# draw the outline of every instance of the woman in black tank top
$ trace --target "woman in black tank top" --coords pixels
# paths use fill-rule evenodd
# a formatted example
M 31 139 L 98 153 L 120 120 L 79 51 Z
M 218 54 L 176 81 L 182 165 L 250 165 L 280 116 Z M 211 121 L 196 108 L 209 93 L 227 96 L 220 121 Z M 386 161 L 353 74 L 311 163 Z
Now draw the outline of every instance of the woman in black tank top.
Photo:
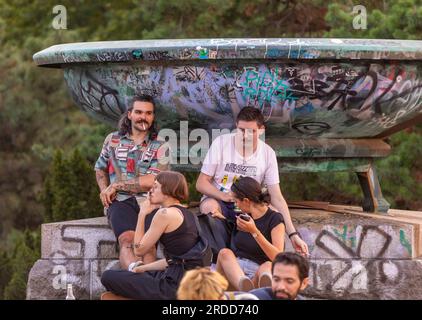
M 249 291 L 256 287 L 271 286 L 271 262 L 279 252 L 284 251 L 284 244 L 285 228 L 283 219 L 281 214 L 269 208 L 268 203 L 270 203 L 269 194 L 261 189 L 261 185 L 254 179 L 250 177 L 242 177 L 232 184 L 231 188 L 236 204 L 242 212 L 236 219 L 236 227 L 231 236 L 231 247 L 220 250 L 217 260 L 217 271 L 225 275 L 234 290 Z
M 103 273 L 101 281 L 106 288 L 114 293 L 128 298 L 139 299 L 175 299 L 177 287 L 183 276 L 185 270 L 198 266 L 204 266 L 205 262 L 197 258 L 209 247 L 202 244 L 198 229 L 195 215 L 181 205 L 181 201 L 187 200 L 188 194 L 188 189 L 186 181 L 183 175 L 177 172 L 166 171 L 158 174 L 155 181 L 148 199 L 141 204 L 134 240 L 134 253 L 138 256 L 142 256 L 154 247 L 159 241 L 167 258 L 134 268 L 133 272 L 120 270 L 110 270 Z M 149 215 L 153 215 L 151 225 L 145 233 L 145 218 Z M 185 264 L 186 256 L 190 252 L 193 257 Z

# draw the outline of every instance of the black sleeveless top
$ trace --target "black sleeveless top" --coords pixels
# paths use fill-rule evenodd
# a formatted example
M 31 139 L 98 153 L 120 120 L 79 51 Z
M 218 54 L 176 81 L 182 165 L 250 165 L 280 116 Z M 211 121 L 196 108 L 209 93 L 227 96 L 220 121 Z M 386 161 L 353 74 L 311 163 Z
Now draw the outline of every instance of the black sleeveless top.
M 245 258 L 253 261 L 259 264 L 261 264 L 269 260 L 267 256 L 250 233 L 241 231 L 236 228 L 233 233 L 232 236 L 231 248 L 237 257 Z M 275 211 L 269 208 L 264 215 L 258 219 L 254 220 L 255 224 L 257 228 L 264 236 L 269 242 L 273 242 L 272 241 L 271 233 L 273 228 L 284 222 L 281 214 Z
M 194 214 L 184 207 L 177 205 L 172 206 L 178 209 L 182 212 L 184 218 L 182 224 L 175 230 L 171 232 L 167 233 L 163 233 L 160 238 L 160 241 L 163 246 L 165 251 L 169 254 L 173 256 L 181 255 L 185 253 L 191 249 L 197 243 L 199 235 L 197 227 L 194 218 Z

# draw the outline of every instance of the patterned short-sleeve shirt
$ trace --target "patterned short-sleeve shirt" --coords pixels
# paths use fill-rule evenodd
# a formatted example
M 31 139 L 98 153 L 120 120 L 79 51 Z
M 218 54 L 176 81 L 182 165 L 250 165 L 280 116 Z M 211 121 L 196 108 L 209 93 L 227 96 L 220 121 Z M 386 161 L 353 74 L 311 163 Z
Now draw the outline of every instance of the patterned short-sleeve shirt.
M 166 146 L 163 141 L 157 140 L 156 136 L 150 137 L 149 134 L 141 144 L 135 144 L 134 140 L 130 138 L 129 134 L 119 136 L 118 132 L 113 132 L 106 137 L 100 154 L 95 164 L 95 169 L 106 171 L 109 175 L 110 183 L 125 180 L 129 180 L 143 175 L 150 174 L 156 175 L 162 171 L 168 170 L 168 165 L 161 161 L 166 151 Z M 117 200 L 122 201 L 132 196 L 132 195 L 125 192 L 119 192 Z M 144 197 L 145 193 L 135 195 Z

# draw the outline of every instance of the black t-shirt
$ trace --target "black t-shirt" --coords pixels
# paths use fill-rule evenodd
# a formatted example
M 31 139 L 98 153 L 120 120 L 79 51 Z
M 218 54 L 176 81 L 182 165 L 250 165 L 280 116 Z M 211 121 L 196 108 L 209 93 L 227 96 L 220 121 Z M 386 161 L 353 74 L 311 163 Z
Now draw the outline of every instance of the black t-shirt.
M 245 258 L 253 261 L 259 264 L 261 264 L 269 260 L 269 259 L 261 248 L 257 242 L 253 237 L 252 234 L 235 229 L 232 235 L 231 248 L 237 257 Z M 272 229 L 284 222 L 283 218 L 281 214 L 269 208 L 268 208 L 267 212 L 260 218 L 255 220 L 255 224 L 257 228 L 264 236 L 269 242 L 272 242 L 271 233 Z

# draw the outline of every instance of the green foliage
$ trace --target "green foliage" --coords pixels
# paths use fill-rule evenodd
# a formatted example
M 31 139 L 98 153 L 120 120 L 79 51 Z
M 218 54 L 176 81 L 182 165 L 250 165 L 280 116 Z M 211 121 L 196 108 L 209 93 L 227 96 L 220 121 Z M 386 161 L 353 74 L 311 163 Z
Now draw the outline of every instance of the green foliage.
M 77 30 L 80 41 L 168 38 L 246 37 L 271 37 L 312 36 L 320 35 L 327 28 L 324 18 L 325 8 L 310 0 L 293 1 L 251 0 L 238 1 L 234 0 L 180 0 L 176 1 L 160 0 L 144 0 L 139 2 L 129 0 L 117 1 L 108 0 L 100 1 L 64 0 L 59 2 L 66 7 L 68 17 L 68 30 L 60 30 L 55 32 L 61 36 L 72 30 Z M 28 3 L 24 0 L 10 2 L 5 0 L 0 2 L 3 23 L 8 28 L 1 33 L 6 42 L 18 44 L 23 32 L 28 37 L 41 38 L 51 31 L 51 25 L 54 15 L 51 10 L 58 3 L 51 0 L 36 0 Z M 19 19 L 14 15 L 19 7 Z
M 65 158 L 61 150 L 57 150 L 54 156 L 52 167 L 45 181 L 43 193 L 41 199 L 45 208 L 45 214 L 44 218 L 45 222 L 72 220 L 99 216 L 102 211 L 102 206 L 98 196 L 98 189 L 95 179 L 94 171 L 86 159 L 84 159 L 77 148 L 69 156 Z
M 403 39 L 422 39 L 422 0 L 396 0 L 374 1 L 358 1 L 351 1 L 337 1 L 329 4 L 326 20 L 330 27 L 330 30 L 324 34 L 328 37 L 359 38 Z M 367 11 L 367 18 L 368 20 L 367 29 L 353 29 L 353 19 L 358 15 L 352 13 L 353 7 L 358 4 L 366 7 Z
M 39 231 L 33 232 L 26 230 L 23 232 L 14 230 L 10 233 L 6 244 L 6 248 L 0 251 L 0 261 L 5 263 L 0 264 L 0 270 L 2 271 L 0 275 L 0 297 L 6 299 L 17 299 L 21 300 L 26 298 L 26 285 L 28 278 L 28 274 L 32 266 L 40 256 L 40 240 Z
M 6 251 L 0 251 L 0 300 L 4 299 L 4 291 L 12 276 L 12 267 L 10 259 L 8 256 Z
M 92 120 L 74 106 L 65 88 L 62 71 L 58 70 L 42 70 L 35 68 L 31 58 L 33 53 L 58 42 L 78 41 L 77 31 L 70 31 L 61 35 L 55 34 L 54 30 L 50 30 L 42 37 L 21 37 L 21 47 L 17 47 L 13 42 L 7 43 L 0 52 L 0 75 L 3 79 L 0 83 L 0 125 L 1 129 L 0 140 L 0 200 L 2 204 L 0 215 L 2 226 L 0 230 L 0 239 L 4 239 L 12 228 L 24 229 L 29 228 L 33 229 L 41 223 L 44 209 L 38 198 L 50 163 L 57 148 L 61 148 L 66 152 L 71 152 L 77 145 L 81 152 L 81 155 L 92 163 L 98 155 L 105 135 L 111 128 Z
M 189 193 L 189 202 L 196 202 L 200 201 L 201 195 L 196 189 L 196 182 L 199 175 L 199 172 L 185 172 L 184 175 L 188 183 Z
M 286 174 L 284 173 L 280 175 L 281 187 L 283 193 L 286 199 L 292 201 L 308 200 L 311 201 L 322 201 L 336 203 L 355 205 L 361 205 L 363 198 L 358 179 L 354 173 L 344 172 L 323 172 L 321 173 L 292 173 Z
M 389 141 L 392 147 L 392 154 L 388 157 L 376 163 L 380 178 L 380 182 L 382 186 L 384 195 L 394 208 L 411 209 L 415 210 L 422 207 L 422 162 L 419 160 L 422 159 L 422 126 L 418 126 L 410 133 L 403 131 L 391 136 Z

